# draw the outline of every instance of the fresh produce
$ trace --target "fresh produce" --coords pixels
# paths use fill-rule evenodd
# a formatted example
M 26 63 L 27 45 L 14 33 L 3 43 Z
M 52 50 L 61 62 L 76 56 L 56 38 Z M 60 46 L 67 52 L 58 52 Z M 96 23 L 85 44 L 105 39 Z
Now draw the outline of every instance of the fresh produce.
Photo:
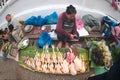
M 92 58 L 96 65 L 99 66 L 104 66 L 105 65 L 104 60 L 104 54 L 103 56 L 102 51 L 98 48 L 94 48 L 92 51 Z
M 112 61 L 112 57 L 109 49 L 107 45 L 106 47 L 105 41 L 93 41 L 93 45 L 91 53 L 92 53 L 91 57 L 96 65 L 99 66 L 106 66 L 110 65 L 111 61 Z

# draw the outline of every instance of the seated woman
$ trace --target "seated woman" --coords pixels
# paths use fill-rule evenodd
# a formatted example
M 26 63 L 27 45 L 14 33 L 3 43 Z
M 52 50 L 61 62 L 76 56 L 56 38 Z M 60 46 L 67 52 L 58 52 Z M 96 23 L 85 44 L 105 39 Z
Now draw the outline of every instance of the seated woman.
M 69 43 L 70 39 L 75 39 L 73 38 L 77 37 L 77 33 L 75 21 L 76 20 L 75 17 L 77 12 L 76 11 L 75 7 L 71 5 L 69 5 L 66 10 L 66 12 L 61 13 L 59 16 L 59 17 L 56 30 L 57 36 L 59 41 L 58 46 L 58 48 L 61 48 L 63 43 L 65 43 L 65 47 L 69 47 Z

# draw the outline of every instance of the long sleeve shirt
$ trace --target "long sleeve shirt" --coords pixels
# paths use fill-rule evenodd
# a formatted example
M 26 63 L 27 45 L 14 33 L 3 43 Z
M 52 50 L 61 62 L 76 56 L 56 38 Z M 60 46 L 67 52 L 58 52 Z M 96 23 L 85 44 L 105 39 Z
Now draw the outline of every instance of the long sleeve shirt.
M 67 27 L 66 23 L 67 19 L 66 14 L 64 11 L 63 13 L 59 15 L 57 26 L 56 31 L 64 35 L 65 35 L 65 36 L 70 38 L 70 35 L 73 34 L 77 34 L 76 26 L 75 22 L 76 23 L 75 21 L 76 19 L 73 20 L 73 24 L 71 21 L 70 26 Z M 72 24 L 73 26 L 74 27 L 71 26 Z M 68 25 L 69 25 L 69 24 L 68 23 Z M 70 28 L 71 28 L 71 29 L 70 30 Z

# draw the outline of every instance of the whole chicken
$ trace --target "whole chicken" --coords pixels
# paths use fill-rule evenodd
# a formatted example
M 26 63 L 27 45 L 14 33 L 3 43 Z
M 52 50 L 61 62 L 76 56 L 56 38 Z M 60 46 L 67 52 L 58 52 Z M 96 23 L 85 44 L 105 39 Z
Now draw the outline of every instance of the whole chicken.
M 45 62 L 45 56 L 46 56 L 43 52 L 41 55 L 41 59 L 39 59 L 43 62 Z
M 29 56 L 25 56 L 23 57 L 23 61 L 26 65 L 28 60 L 29 60 Z
M 48 73 L 49 73 L 49 71 L 47 65 L 48 64 L 42 64 L 42 66 L 43 72 Z
M 61 74 L 62 73 L 61 68 L 62 70 L 62 66 L 59 64 L 55 64 L 56 71 L 54 72 Z
M 50 54 L 46 54 L 46 59 L 47 63 L 51 64 L 49 63 L 51 63 L 50 60 Z
M 65 59 L 62 64 L 61 63 L 63 73 L 69 73 L 69 64 Z
M 40 54 L 36 52 L 36 54 L 34 58 L 35 61 L 38 61 L 40 57 Z
M 35 62 L 33 58 L 31 65 L 31 66 L 34 70 L 36 66 L 35 67 Z
M 63 63 L 64 58 L 62 57 L 64 56 L 60 55 L 58 56 L 57 57 L 58 63 Z
M 53 63 L 57 63 L 57 61 L 56 54 L 53 53 L 51 57 L 53 62 Z
M 82 69 L 82 61 L 76 56 L 74 60 L 74 63 L 76 71 L 81 71 Z
M 85 62 L 82 61 L 82 68 L 80 72 L 83 73 L 87 70 L 86 69 Z
M 31 67 L 31 63 L 29 59 L 26 61 L 27 66 Z
M 55 73 L 54 65 L 52 63 L 48 65 L 49 71 L 51 73 Z
M 70 74 L 71 72 L 72 75 L 76 75 L 77 73 L 76 69 L 75 71 L 75 66 L 73 62 L 69 65 Z
M 43 70 L 42 69 L 42 64 L 40 60 L 39 59 L 36 63 L 36 69 L 39 71 Z

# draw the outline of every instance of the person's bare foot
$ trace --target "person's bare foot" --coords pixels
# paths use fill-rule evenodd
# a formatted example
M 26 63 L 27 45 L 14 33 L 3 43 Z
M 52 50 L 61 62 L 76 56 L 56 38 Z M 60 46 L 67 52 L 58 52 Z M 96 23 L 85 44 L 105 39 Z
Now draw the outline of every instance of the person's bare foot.
M 58 45 L 56 46 L 59 48 L 63 47 L 62 46 L 62 41 L 59 41 Z
M 65 48 L 69 48 L 69 43 L 67 41 L 65 44 Z

